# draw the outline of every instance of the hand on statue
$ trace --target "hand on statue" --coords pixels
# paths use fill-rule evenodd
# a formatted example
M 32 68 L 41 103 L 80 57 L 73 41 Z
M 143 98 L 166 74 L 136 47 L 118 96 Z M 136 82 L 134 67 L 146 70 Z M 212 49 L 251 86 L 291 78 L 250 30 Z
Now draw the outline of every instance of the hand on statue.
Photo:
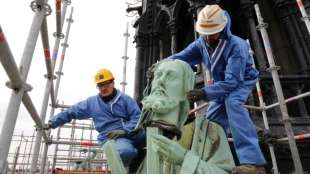
M 195 102 L 206 98 L 203 90 L 201 89 L 192 89 L 194 90 L 189 90 L 191 91 L 187 92 L 187 99 L 191 102 Z
M 183 147 L 177 142 L 169 139 L 163 136 L 159 135 L 152 135 L 153 149 L 161 155 L 171 163 L 180 164 L 183 162 L 187 150 Z
M 154 72 L 155 64 L 153 64 L 147 69 L 146 74 L 147 79 L 153 79 L 154 75 Z
M 117 130 L 113 130 L 109 132 L 108 131 L 107 137 L 110 139 L 115 139 L 126 136 L 127 134 L 128 133 L 124 130 L 118 129 Z

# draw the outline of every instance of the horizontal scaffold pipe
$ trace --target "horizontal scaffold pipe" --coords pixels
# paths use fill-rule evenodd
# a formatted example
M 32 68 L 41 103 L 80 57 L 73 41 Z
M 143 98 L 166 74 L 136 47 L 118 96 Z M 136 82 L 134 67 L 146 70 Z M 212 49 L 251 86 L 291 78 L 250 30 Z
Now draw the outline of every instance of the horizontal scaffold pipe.
M 310 133 L 305 134 L 295 135 L 294 138 L 296 140 L 302 140 L 310 138 Z M 287 142 L 288 140 L 288 138 L 286 137 L 278 139 L 275 141 L 280 142 Z
M 99 144 L 97 143 L 86 141 L 77 142 L 67 141 L 59 141 L 53 140 L 49 142 L 52 144 L 59 144 L 70 145 L 74 145 L 89 146 L 99 146 Z
M 59 108 L 70 108 L 72 106 L 70 105 L 56 104 L 52 107 Z
M 73 128 L 78 129 L 91 130 L 95 130 L 95 128 L 93 127 L 77 126 L 67 125 L 63 125 L 62 128 Z
M 84 158 L 64 158 L 60 157 L 55 159 L 59 160 L 74 161 L 83 161 L 86 159 Z M 97 163 L 105 163 L 108 161 L 105 159 L 101 159 L 103 160 L 97 159 L 92 159 L 94 160 L 90 160 L 90 162 Z
M 310 137 L 310 133 L 306 133 L 306 134 L 295 135 L 294 138 L 296 140 L 303 141 L 301 140 L 309 139 Z M 288 137 L 283 137 L 285 138 L 280 138 L 275 140 L 275 142 L 284 143 L 286 143 L 288 141 Z M 229 143 L 230 142 L 233 142 L 233 138 L 228 138 Z
M 273 108 L 277 106 L 279 106 L 279 102 L 263 107 L 258 106 L 244 105 L 243 105 L 245 108 L 257 110 L 267 110 Z M 296 96 L 291 97 L 287 99 L 285 99 L 285 103 L 289 103 L 297 100 L 303 98 L 310 96 L 310 91 L 308 92 L 306 92 Z M 189 115 L 202 109 L 208 106 L 208 103 L 204 103 L 199 106 L 193 109 L 189 112 Z
M 308 92 L 306 92 L 296 96 L 292 97 L 289 98 L 285 100 L 285 103 L 287 103 L 298 100 L 299 99 L 304 98 L 310 96 L 310 91 Z M 279 102 L 272 104 L 265 107 L 266 110 L 270 109 L 274 107 L 279 106 Z

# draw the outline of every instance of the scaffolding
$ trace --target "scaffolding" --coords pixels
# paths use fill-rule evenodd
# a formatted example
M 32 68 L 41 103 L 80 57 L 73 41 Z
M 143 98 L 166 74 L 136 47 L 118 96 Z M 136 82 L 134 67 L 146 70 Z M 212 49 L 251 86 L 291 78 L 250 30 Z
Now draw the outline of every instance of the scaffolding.
M 62 69 L 66 51 L 68 47 L 68 38 L 72 21 L 73 7 L 67 20 L 67 29 L 65 34 L 62 34 L 63 25 L 65 20 L 67 7 L 72 3 L 68 0 L 55 0 L 56 12 L 56 32 L 54 33 L 55 41 L 52 57 L 51 58 L 47 28 L 46 16 L 50 15 L 51 9 L 46 0 L 36 0 L 31 3 L 31 8 L 34 12 L 34 16 L 22 57 L 19 67 L 18 68 L 0 25 L 0 60 L 10 80 L 6 85 L 12 92 L 1 133 L 0 140 L 0 174 L 9 173 L 50 173 L 59 167 L 65 168 L 68 170 L 74 170 L 74 165 L 81 161 L 89 156 L 90 149 L 95 149 L 98 153 L 96 159 L 91 160 L 94 169 L 103 173 L 108 173 L 108 167 L 106 162 L 106 158 L 94 136 L 94 126 L 92 120 L 88 120 L 81 122 L 75 121 L 58 128 L 56 137 L 53 138 L 50 131 L 44 131 L 43 126 L 46 119 L 49 98 L 50 99 L 52 108 L 49 116 L 53 116 L 56 108 L 66 108 L 71 106 L 58 103 L 57 99 L 60 80 L 63 74 Z M 262 112 L 265 129 L 269 131 L 269 125 L 266 111 L 279 106 L 282 116 L 287 137 L 276 139 L 275 142 L 280 143 L 288 143 L 291 153 L 296 173 L 304 173 L 296 143 L 298 141 L 310 138 L 310 133 L 298 135 L 294 135 L 290 119 L 286 105 L 290 102 L 295 101 L 310 96 L 310 91 L 285 99 L 283 93 L 278 72 L 279 67 L 275 65 L 274 58 L 265 24 L 258 5 L 254 5 L 258 23 L 258 28 L 262 37 L 269 64 L 269 70 L 271 74 L 278 100 L 279 101 L 267 106 L 265 104 L 259 82 L 256 84 L 259 100 L 259 106 L 253 106 L 245 105 L 246 108 L 258 110 Z M 40 31 L 41 35 L 46 68 L 46 86 L 41 110 L 39 114 L 33 103 L 31 98 L 28 93 L 32 88 L 30 84 L 27 84 L 27 78 L 37 40 L 39 36 Z M 23 133 L 16 135 L 13 134 L 17 118 L 17 115 L 22 102 L 36 125 L 36 130 L 30 135 Z M 128 38 L 128 23 L 125 35 L 125 53 L 123 57 L 124 60 L 122 85 L 125 92 L 126 80 L 126 69 Z M 279 173 L 276 155 L 274 151 L 273 144 L 268 143 L 269 150 L 272 158 L 273 173 Z M 297 0 L 298 4 L 308 30 L 309 32 L 309 20 L 301 1 Z M 62 52 L 58 70 L 54 75 L 55 68 L 61 39 L 64 39 Z M 209 86 L 211 82 L 211 77 L 207 74 L 204 81 Z M 207 104 L 203 104 L 190 112 L 193 113 L 207 106 Z M 68 132 L 68 128 L 70 132 L 70 137 L 63 137 L 61 131 Z M 48 155 L 48 149 L 54 144 L 53 155 Z M 172 52 L 175 52 L 175 37 L 172 41 Z M 78 173 L 82 174 L 82 172 L 74 171 L 73 173 Z M 13 141 L 16 146 L 11 146 Z M 60 174 L 63 171 L 56 171 Z M 85 152 L 80 150 L 85 148 Z
M 61 77 L 63 74 L 62 69 L 66 51 L 68 47 L 68 38 L 72 21 L 73 7 L 67 20 L 66 34 L 62 34 L 62 30 L 65 19 L 67 7 L 71 4 L 70 0 L 55 0 L 56 18 L 56 32 L 54 33 L 55 41 L 52 57 L 50 53 L 49 40 L 46 17 L 51 14 L 51 8 L 46 0 L 37 0 L 31 2 L 30 6 L 33 12 L 35 13 L 27 40 L 22 59 L 18 68 L 0 25 L 0 60 L 10 80 L 6 84 L 12 91 L 12 93 L 2 129 L 1 133 L 0 158 L 0 173 L 49 173 L 58 167 L 66 167 L 71 170 L 77 161 L 83 161 L 89 153 L 86 152 L 82 153 L 81 149 L 94 149 L 99 152 L 95 159 L 91 163 L 96 165 L 94 169 L 100 171 L 109 169 L 106 164 L 105 157 L 94 137 L 94 126 L 91 119 L 88 124 L 82 123 L 65 125 L 57 130 L 57 138 L 52 138 L 50 132 L 43 129 L 43 125 L 45 121 L 49 98 L 50 98 L 52 107 L 50 117 L 53 116 L 56 108 L 65 108 L 63 104 L 59 105 L 57 99 L 59 85 Z M 26 81 L 37 40 L 39 36 L 39 31 L 41 35 L 46 68 L 46 85 L 40 115 L 37 111 L 28 93 L 33 88 Z M 14 128 L 16 123 L 18 111 L 22 101 L 35 123 L 36 128 L 32 135 L 26 135 L 23 133 L 19 135 L 13 135 Z M 71 129 L 71 132 L 83 130 L 81 138 L 76 138 L 72 132 L 69 138 L 61 137 L 60 131 L 67 128 Z M 61 46 L 63 46 L 58 69 L 54 76 L 54 71 L 57 59 L 61 39 L 65 39 Z M 53 155 L 48 155 L 48 148 L 53 144 L 55 146 Z M 56 78 L 56 84 L 53 83 Z M 14 148 L 16 143 L 19 144 Z M 87 134 L 89 138 L 85 138 Z
M 94 130 L 92 120 L 89 120 L 76 123 L 69 123 L 59 128 L 58 131 L 69 132 L 75 131 L 77 133 L 73 136 L 69 135 L 69 136 L 57 134 L 57 137 L 51 138 L 50 142 L 55 146 L 52 149 L 54 148 L 54 154 L 48 154 L 46 157 L 45 167 L 43 169 L 44 173 L 50 173 L 57 168 L 62 168 L 70 171 L 74 170 L 74 166 L 79 162 L 84 160 L 88 157 L 89 153 L 82 152 L 81 149 L 88 150 L 96 150 L 98 153 L 95 159 L 90 160 L 91 164 L 91 169 L 94 171 L 103 171 L 108 172 L 107 170 L 108 168 L 105 156 L 103 152 L 100 148 L 97 142 L 94 138 L 93 133 Z M 31 163 L 30 160 L 33 154 L 33 145 L 35 142 L 35 135 L 36 131 L 35 129 L 32 135 L 18 134 L 20 135 L 14 135 L 12 140 L 13 144 L 17 144 L 17 148 L 13 145 L 7 159 L 8 163 L 8 172 L 13 173 L 29 173 L 30 169 L 29 167 Z M 42 162 L 41 160 L 36 163 L 35 171 L 42 170 Z M 44 154 L 41 147 L 41 150 L 38 156 L 41 158 L 45 155 Z M 75 129 L 71 128 L 76 125 Z

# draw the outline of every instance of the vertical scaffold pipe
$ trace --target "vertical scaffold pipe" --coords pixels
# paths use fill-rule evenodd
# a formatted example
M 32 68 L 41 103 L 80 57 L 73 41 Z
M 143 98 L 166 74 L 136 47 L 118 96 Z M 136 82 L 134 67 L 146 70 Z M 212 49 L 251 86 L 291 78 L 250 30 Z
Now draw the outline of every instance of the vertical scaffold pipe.
M 61 0 L 55 0 L 56 16 L 56 30 L 55 35 L 61 36 L 61 37 L 63 36 L 62 32 L 62 28 L 61 13 Z
M 176 24 L 177 26 L 176 19 L 174 18 L 172 19 L 168 22 L 169 28 L 170 26 L 171 42 L 171 54 L 173 54 L 177 53 L 177 28 Z
M 59 66 L 59 76 L 58 74 L 55 88 L 55 98 L 57 98 L 59 85 L 60 83 L 61 74 L 64 61 L 65 53 L 66 53 L 66 49 L 68 46 L 68 42 L 69 34 L 71 27 L 71 25 L 73 22 L 72 16 L 73 12 L 73 7 L 71 7 L 71 10 L 69 18 L 67 19 L 68 25 L 66 31 L 65 40 L 64 38 L 64 43 L 61 45 L 63 46 L 61 58 Z M 48 144 L 46 142 L 44 145 L 44 148 L 41 160 L 40 170 L 40 174 L 42 174 L 44 173 L 45 165 L 47 161 Z M 49 130 L 48 135 L 50 135 L 50 131 Z
M 73 120 L 72 122 L 72 126 L 74 127 L 71 128 L 70 141 L 71 142 L 72 142 L 76 139 L 74 138 L 75 136 L 75 132 L 76 120 Z M 73 152 L 72 154 L 73 149 L 72 151 L 73 147 L 72 143 L 69 147 L 68 157 L 71 158 L 73 155 L 72 156 Z M 70 167 L 70 164 L 67 164 L 67 169 L 71 168 Z
M 28 173 L 28 169 L 29 171 L 28 167 L 30 163 L 31 154 L 34 141 L 35 135 L 35 129 L 31 137 L 30 145 L 29 152 L 27 158 L 26 167 L 25 167 L 27 172 L 25 173 Z
M 309 16 L 308 16 L 306 11 L 304 7 L 304 5 L 302 1 L 303 0 L 296 0 L 298 6 L 302 15 L 302 18 L 305 23 L 307 29 L 310 35 L 310 23 Z
M 34 174 L 36 170 L 36 167 L 39 155 L 39 151 L 41 147 L 42 133 L 40 130 L 36 135 L 35 140 L 33 153 L 31 163 L 30 170 L 30 174 Z M 49 96 L 50 92 L 54 90 L 52 88 L 53 78 L 47 78 L 44 95 L 42 103 L 42 106 L 40 116 L 43 122 L 44 120 L 45 122 L 47 108 L 48 104 Z M 56 62 L 57 57 L 55 58 L 54 56 L 58 56 L 57 55 L 57 52 L 55 55 L 55 51 L 58 52 L 59 44 L 61 37 L 59 36 L 55 36 L 56 38 L 55 42 L 54 49 L 53 58 L 51 64 L 51 74 L 55 73 L 54 72 L 54 69 Z M 55 96 L 51 97 L 52 100 L 55 100 Z M 63 7 L 66 9 L 66 3 Z M 54 93 L 51 93 L 51 95 L 54 95 Z M 63 14 L 65 15 L 65 11 Z M 62 19 L 64 20 L 64 16 Z M 62 24 L 61 27 L 63 26 Z
M 28 138 L 24 138 L 26 142 L 25 143 L 23 154 L 22 163 L 23 163 L 22 170 L 22 174 L 24 174 L 24 172 L 26 168 L 25 169 L 26 162 L 27 154 L 28 140 L 29 142 Z
M 276 158 L 274 150 L 274 148 L 273 144 L 269 143 L 268 144 L 268 145 L 272 162 L 273 170 L 273 174 L 279 174 Z M 263 93 L 262 93 L 260 84 L 259 79 L 256 83 L 256 87 L 257 93 L 259 99 L 260 107 L 265 107 L 265 103 L 263 97 Z M 265 109 L 261 111 L 263 112 L 262 113 L 264 125 L 266 130 L 269 131 L 270 129 L 268 122 L 266 111 Z M 253 56 L 254 53 L 251 47 L 249 40 L 247 40 L 248 46 L 249 44 L 249 49 L 253 65 L 252 65 L 255 69 L 256 67 L 255 62 Z
M 5 118 L 3 126 L 1 131 L 0 142 L 0 172 L 3 171 L 8 154 L 16 122 L 19 109 L 25 89 L 20 89 L 20 90 L 12 92 Z M 33 55 L 35 47 L 38 37 L 40 31 L 40 27 L 44 18 L 47 13 L 48 8 L 41 8 L 36 11 L 33 19 L 30 30 L 24 50 L 20 64 L 20 69 L 21 79 L 26 82 Z M 47 0 L 40 0 L 36 1 L 32 1 L 48 7 L 47 3 L 46 5 Z
M 53 56 L 52 67 L 54 70 L 56 59 L 57 59 L 58 51 L 59 46 L 61 37 L 57 37 L 57 36 L 55 33 L 56 38 L 54 46 Z M 63 0 L 64 4 L 61 11 L 62 11 L 61 22 L 61 31 L 63 26 L 63 25 L 66 14 L 67 8 L 67 6 L 72 2 L 68 0 Z M 58 93 L 58 92 L 59 84 L 58 86 L 60 79 L 60 77 L 62 74 L 61 70 L 58 70 L 57 79 L 55 89 L 55 99 L 57 99 Z M 54 170 L 55 169 L 56 157 L 55 155 L 57 154 L 58 144 L 55 145 L 54 159 L 52 165 L 52 170 Z M 54 114 L 55 108 L 54 105 L 51 109 L 50 113 L 50 117 L 52 117 Z M 62 64 L 61 62 L 60 64 Z
M 269 70 L 271 73 L 277 96 L 279 103 L 280 108 L 282 115 L 282 121 L 284 122 L 284 126 L 286 131 L 286 133 L 289 139 L 289 144 L 293 161 L 294 163 L 296 173 L 301 174 L 303 173 L 303 169 L 302 167 L 300 158 L 295 139 L 294 140 L 294 135 L 287 108 L 284 97 L 282 88 L 279 77 L 278 71 L 279 67 L 275 65 L 274 58 L 271 47 L 271 45 L 268 34 L 267 35 L 266 25 L 263 21 L 260 10 L 258 4 L 255 4 L 254 6 L 258 22 L 259 23 L 258 28 L 260 31 L 263 41 L 269 65 Z
M 57 159 L 55 158 L 57 158 L 58 150 L 58 144 L 56 144 L 55 147 L 53 156 L 53 160 L 51 170 L 53 171 L 55 168 L 57 160 L 56 162 Z M 56 140 L 59 141 L 60 139 L 61 128 L 59 127 L 57 131 L 57 133 Z
M 130 58 L 127 56 L 128 44 L 128 39 L 130 35 L 128 31 L 128 27 L 129 25 L 127 21 L 126 28 L 126 32 L 124 33 L 125 41 L 124 56 L 122 57 L 123 61 L 123 81 L 120 83 L 122 87 L 122 92 L 125 93 L 125 89 L 127 84 L 126 79 L 127 64 L 127 60 Z
M 18 147 L 17 147 L 13 163 L 12 172 L 12 174 L 15 174 L 17 163 L 18 163 L 19 155 L 20 150 L 23 138 L 23 134 L 22 132 L 21 137 Z

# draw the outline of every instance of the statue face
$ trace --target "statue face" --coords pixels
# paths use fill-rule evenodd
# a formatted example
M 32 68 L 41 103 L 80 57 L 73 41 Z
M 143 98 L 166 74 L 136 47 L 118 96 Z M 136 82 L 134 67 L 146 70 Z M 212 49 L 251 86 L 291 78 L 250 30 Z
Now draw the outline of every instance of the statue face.
M 172 109 L 176 109 L 179 104 L 181 100 L 185 100 L 185 95 L 183 77 L 183 72 L 182 67 L 180 70 L 180 65 L 172 61 L 167 61 L 162 63 L 157 66 L 154 72 L 154 77 L 152 82 L 152 86 L 150 95 L 144 98 L 143 103 L 143 107 L 146 109 L 151 110 L 159 114 L 165 114 L 172 110 Z
M 166 97 L 177 101 L 183 100 L 184 98 L 183 71 L 180 71 L 179 65 L 175 63 L 172 61 L 167 61 L 167 62 L 160 64 L 157 68 L 154 73 L 154 78 L 152 83 L 152 87 L 151 94 L 153 95 L 157 95 L 162 97 Z
M 153 121 L 163 121 L 172 125 L 176 125 L 178 127 L 182 126 L 187 117 L 189 106 L 188 102 L 186 98 L 186 92 L 193 88 L 194 84 L 194 74 L 192 70 L 188 64 L 182 61 L 178 60 L 166 60 L 158 63 L 154 68 L 154 74 L 150 92 L 149 96 L 144 97 L 142 101 L 143 105 L 143 110 L 147 111 L 151 111 L 153 113 L 152 118 Z

